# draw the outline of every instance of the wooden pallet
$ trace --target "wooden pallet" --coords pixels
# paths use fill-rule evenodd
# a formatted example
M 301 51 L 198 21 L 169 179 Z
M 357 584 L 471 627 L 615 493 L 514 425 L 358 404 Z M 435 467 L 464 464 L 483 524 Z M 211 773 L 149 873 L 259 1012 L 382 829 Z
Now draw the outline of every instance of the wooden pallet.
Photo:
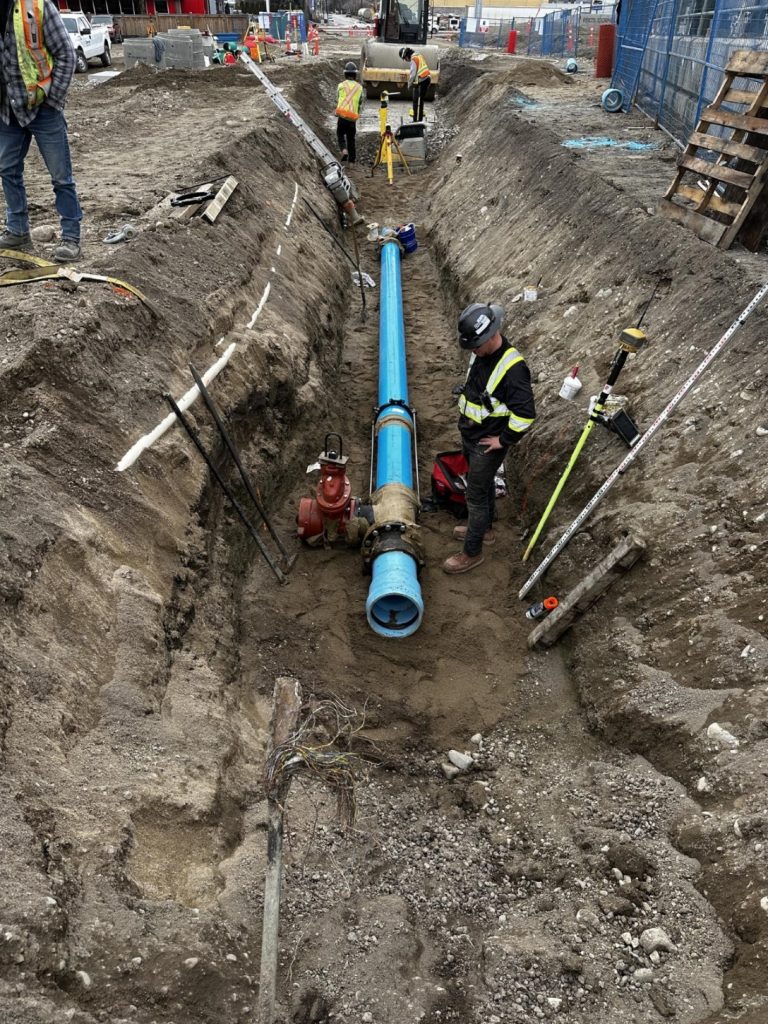
M 768 225 L 765 203 L 759 203 L 759 223 L 749 222 L 751 212 L 762 195 L 768 176 L 768 51 L 734 51 L 729 60 L 723 82 L 711 105 L 706 108 L 679 161 L 676 177 L 659 205 L 659 213 L 687 227 L 700 237 L 722 249 L 728 249 L 743 228 L 742 241 L 754 250 L 758 247 Z M 738 78 L 760 82 L 756 92 L 736 88 Z M 708 184 L 706 191 L 684 179 L 691 174 L 695 182 L 704 179 Z M 728 129 L 728 136 L 713 134 L 712 128 Z M 742 112 L 724 109 L 725 103 L 742 107 Z M 723 194 L 718 196 L 716 189 L 721 183 L 726 186 Z M 714 155 L 714 161 L 702 157 L 701 151 Z

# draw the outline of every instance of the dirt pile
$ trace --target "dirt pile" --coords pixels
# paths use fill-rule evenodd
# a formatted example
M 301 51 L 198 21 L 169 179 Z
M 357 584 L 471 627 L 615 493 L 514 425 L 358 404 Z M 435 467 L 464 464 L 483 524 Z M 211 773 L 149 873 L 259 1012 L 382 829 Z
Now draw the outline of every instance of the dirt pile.
M 228 522 L 197 458 L 176 431 L 146 453 L 132 473 L 116 474 L 113 466 L 133 442 L 168 413 L 161 392 L 183 393 L 191 384 L 186 362 L 205 368 L 233 341 L 238 348 L 216 390 L 238 440 L 245 421 L 260 439 L 249 459 L 269 503 L 285 484 L 285 466 L 306 461 L 303 436 L 293 432 L 306 409 L 323 409 L 322 377 L 337 362 L 342 291 L 338 265 L 318 224 L 296 209 L 296 178 L 316 173 L 308 152 L 257 87 L 220 90 L 218 77 L 179 76 L 172 92 L 164 76 L 138 76 L 142 89 L 88 90 L 69 112 L 87 220 L 87 268 L 139 285 L 160 312 L 155 321 L 141 304 L 94 283 L 70 292 L 40 284 L 2 290 L 4 332 L 0 370 L 3 536 L 0 590 L 3 599 L 2 832 L 3 1016 L 5 1021 L 118 1020 L 149 1003 L 151 1017 L 177 1018 L 183 1003 L 196 1002 L 198 1019 L 210 1019 L 224 1000 L 246 1007 L 254 991 L 234 916 L 229 923 L 206 910 L 216 896 L 245 908 L 249 852 L 239 844 L 242 810 L 258 780 L 268 713 L 248 694 L 249 716 L 232 720 L 236 663 L 231 604 L 217 589 L 229 566 L 208 573 L 221 543 L 215 524 Z M 175 221 L 158 201 L 169 190 L 230 172 L 241 182 L 217 223 Z M 97 238 L 132 208 L 140 236 L 122 247 L 101 246 Z M 33 171 L 30 186 L 34 222 L 48 206 L 46 177 Z M 193 653 L 184 642 L 195 621 L 212 631 L 205 652 Z M 211 596 L 215 626 L 203 614 L 202 593 Z M 269 285 L 270 299 L 256 325 L 253 314 Z M 315 285 L 305 277 L 308 259 L 318 275 Z M 316 202 L 331 217 L 332 206 L 322 194 Z
M 758 813 L 765 794 L 755 765 L 765 763 L 766 699 L 758 682 L 765 675 L 768 653 L 762 622 L 767 597 L 762 557 L 767 480 L 755 400 L 766 371 L 757 341 L 766 324 L 766 310 L 761 307 L 644 457 L 592 518 L 546 577 L 547 592 L 565 592 L 625 530 L 640 530 L 651 543 L 651 555 L 626 588 L 581 625 L 571 641 L 574 675 L 594 726 L 615 745 L 643 754 L 696 795 L 706 794 L 706 818 L 694 810 L 679 835 L 699 837 L 682 845 L 704 861 L 703 887 L 727 921 L 748 914 L 749 942 L 737 949 L 735 974 L 746 991 L 732 994 L 732 1009 L 744 1011 L 743 1020 L 762 1019 L 761 984 L 751 968 L 768 938 L 767 921 L 749 916 L 751 890 L 766 885 L 761 841 L 722 839 L 734 829 L 732 800 L 743 814 Z M 539 419 L 518 466 L 532 525 L 554 485 L 585 415 L 555 397 L 569 366 L 579 362 L 587 394 L 598 392 L 622 327 L 634 323 L 657 281 L 662 285 L 644 324 L 651 344 L 628 364 L 621 386 L 641 427 L 647 426 L 755 292 L 760 279 L 734 254 L 722 254 L 651 214 L 630 195 L 601 180 L 507 107 L 503 82 L 487 79 L 465 98 L 472 103 L 474 129 L 461 139 L 462 163 L 450 162 L 458 141 L 443 155 L 446 168 L 429 210 L 433 239 L 455 285 L 459 304 L 479 296 L 506 301 L 511 312 L 508 330 L 528 357 L 536 378 Z M 540 546 L 545 551 L 624 454 L 617 441 L 602 433 L 582 460 Z M 722 749 L 706 730 L 715 720 L 737 736 L 739 749 Z M 525 283 L 541 281 L 537 304 L 510 304 Z M 501 150 L 481 144 L 492 131 L 507 141 Z M 720 882 L 730 869 L 744 881 L 723 891 Z M 510 587 L 515 591 L 526 575 L 515 571 Z M 454 95 L 452 111 L 459 119 L 463 112 Z

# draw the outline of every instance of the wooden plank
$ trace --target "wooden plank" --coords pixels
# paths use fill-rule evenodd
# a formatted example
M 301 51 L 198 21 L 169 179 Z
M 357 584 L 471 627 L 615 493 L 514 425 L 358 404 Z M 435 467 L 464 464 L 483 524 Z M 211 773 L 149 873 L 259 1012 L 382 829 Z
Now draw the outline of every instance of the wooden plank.
M 678 170 L 672 183 L 665 194 L 664 199 L 670 200 L 672 196 L 676 193 L 683 178 L 684 172 L 680 170 Z
M 706 205 L 706 209 L 727 215 L 732 218 L 736 216 L 742 208 L 741 204 L 729 202 L 715 195 L 711 195 Z M 700 189 L 679 184 L 676 194 L 681 196 L 695 203 L 697 208 L 701 206 L 702 200 L 706 198 L 706 193 Z
M 758 251 L 768 230 L 768 190 L 764 189 L 754 204 L 738 235 L 739 242 L 752 252 Z
M 758 91 L 747 91 L 735 89 L 730 89 L 725 97 L 723 98 L 722 103 L 731 103 L 744 105 L 748 107 L 752 107 L 758 97 Z M 761 106 L 765 104 L 761 103 Z
M 185 221 L 190 219 L 200 212 L 201 206 L 204 202 L 210 201 L 202 199 L 199 203 L 194 203 L 182 206 L 172 207 L 171 217 L 176 220 Z M 202 185 L 196 190 L 204 194 L 213 187 L 213 183 L 209 182 Z
M 663 199 L 659 201 L 658 212 L 669 219 L 673 220 L 692 231 L 699 237 L 715 246 L 719 243 L 727 226 L 714 221 L 690 209 L 677 205 L 669 200 Z
M 763 140 L 766 148 L 764 149 L 742 143 L 727 140 L 721 137 L 695 131 L 690 134 L 689 147 L 704 149 L 732 157 L 738 157 L 759 164 L 768 156 L 768 137 Z
M 211 223 L 215 222 L 221 210 L 239 183 L 236 178 L 230 175 L 224 182 L 214 198 L 207 206 L 202 215 L 206 219 Z
M 710 106 L 703 111 L 700 123 L 711 123 L 720 124 L 730 128 L 753 132 L 763 135 L 768 134 L 768 120 L 716 109 Z
M 718 243 L 718 248 L 727 249 L 732 244 L 753 206 L 762 193 L 765 185 L 765 178 L 768 171 L 768 163 L 762 167 L 761 172 L 756 175 L 744 201 L 740 211 L 731 224 L 726 230 Z
M 731 169 L 723 164 L 713 164 L 701 159 L 685 156 L 679 159 L 679 166 L 694 172 L 707 178 L 728 183 L 747 191 L 753 182 L 753 175 Z
M 631 568 L 643 555 L 646 549 L 645 540 L 639 535 L 630 535 L 623 538 L 609 554 L 573 589 L 550 615 L 533 629 L 528 638 L 528 648 L 546 648 L 551 646 L 573 625 L 576 620 L 596 602 L 603 593 Z
M 743 77 L 762 77 L 768 75 L 768 51 L 750 50 L 739 50 L 733 52 L 729 58 L 726 71 Z

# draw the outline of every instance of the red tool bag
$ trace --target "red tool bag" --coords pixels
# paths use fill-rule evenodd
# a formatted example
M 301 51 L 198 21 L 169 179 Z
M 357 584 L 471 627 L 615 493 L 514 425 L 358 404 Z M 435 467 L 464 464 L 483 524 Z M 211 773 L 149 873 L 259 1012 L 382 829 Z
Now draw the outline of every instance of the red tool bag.
M 435 504 L 440 508 L 450 511 L 456 518 L 467 518 L 467 511 L 465 498 L 466 488 L 466 478 L 468 470 L 468 462 L 462 451 L 447 451 L 436 454 L 431 477 L 432 493 Z

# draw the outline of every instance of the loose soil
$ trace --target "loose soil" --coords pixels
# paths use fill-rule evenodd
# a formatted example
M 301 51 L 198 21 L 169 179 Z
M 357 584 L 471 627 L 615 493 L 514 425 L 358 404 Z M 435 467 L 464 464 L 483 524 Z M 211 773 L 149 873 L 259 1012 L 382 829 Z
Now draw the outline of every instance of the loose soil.
M 357 712 L 357 731 L 344 742 L 361 757 L 353 827 L 337 821 L 334 794 L 308 775 L 295 778 L 289 797 L 277 1019 L 281 1022 L 524 1022 L 546 1018 L 570 1024 L 766 1021 L 766 803 L 765 474 L 763 309 L 759 309 L 692 395 L 552 567 L 536 596 L 566 593 L 629 529 L 645 535 L 649 554 L 548 653 L 527 651 L 520 555 L 585 420 L 585 406 L 556 398 L 564 374 L 578 361 L 587 396 L 604 380 L 621 328 L 636 322 L 656 283 L 661 286 L 644 322 L 650 344 L 626 365 L 620 388 L 644 429 L 755 292 L 765 256 L 719 252 L 653 214 L 652 199 L 674 169 L 664 140 L 646 157 L 562 148 L 576 134 L 610 134 L 641 123 L 637 113 L 618 121 L 594 108 L 599 84 L 564 75 L 551 64 L 495 56 L 481 63 L 447 48 L 429 165 L 389 187 L 380 169 L 371 176 L 376 110 L 369 107 L 361 132 L 362 161 L 352 171 L 368 221 L 417 224 L 419 250 L 402 261 L 410 398 L 418 412 L 421 488 L 426 492 L 433 453 L 456 445 L 453 387 L 466 369 L 455 342 L 456 312 L 476 298 L 503 302 L 509 335 L 529 359 L 539 412 L 534 430 L 508 460 L 510 495 L 500 504 L 499 539 L 478 571 L 450 579 L 439 564 L 456 546 L 447 514 L 423 514 L 425 620 L 417 635 L 395 643 L 375 636 L 365 622 L 366 581 L 356 551 L 302 549 L 287 586 L 278 586 L 182 432 L 173 429 L 124 474 L 113 469 L 126 450 L 168 413 L 161 394 L 189 389 L 188 362 L 204 370 L 233 342 L 237 349 L 211 388 L 277 526 L 288 539 L 326 431 L 343 434 L 354 494 L 367 494 L 371 409 L 376 397 L 379 275 L 375 248 L 361 239 L 363 266 L 376 280 L 364 322 L 347 263 L 302 202 L 307 197 L 342 239 L 311 154 L 249 73 L 238 69 L 158 74 L 137 68 L 100 87 L 77 81 L 68 113 L 87 226 L 84 268 L 139 286 L 156 312 L 103 284 L 30 284 L 0 290 L 1 597 L 0 996 L 8 1024 L 255 1021 L 266 844 L 263 775 L 275 678 L 299 679 L 308 711 L 331 699 Z M 357 45 L 349 39 L 311 65 L 282 60 L 267 70 L 326 141 L 335 79 Z M 539 546 L 545 552 L 626 451 L 618 437 L 595 432 Z M 230 173 L 240 184 L 215 224 L 171 218 L 167 194 Z M 34 225 L 52 223 L 48 180 L 31 156 L 30 197 Z M 442 767 L 450 748 L 472 752 L 473 767 L 449 782 Z M 190 412 L 228 478 L 232 476 L 203 410 Z M 141 229 L 135 240 L 112 248 L 99 240 L 129 219 Z M 706 733 L 715 721 L 739 740 L 724 748 Z M 515 301 L 525 284 L 540 282 L 537 303 Z M 334 738 L 332 720 L 315 726 L 318 744 Z M 646 932 L 656 927 L 668 939 L 652 954 Z

